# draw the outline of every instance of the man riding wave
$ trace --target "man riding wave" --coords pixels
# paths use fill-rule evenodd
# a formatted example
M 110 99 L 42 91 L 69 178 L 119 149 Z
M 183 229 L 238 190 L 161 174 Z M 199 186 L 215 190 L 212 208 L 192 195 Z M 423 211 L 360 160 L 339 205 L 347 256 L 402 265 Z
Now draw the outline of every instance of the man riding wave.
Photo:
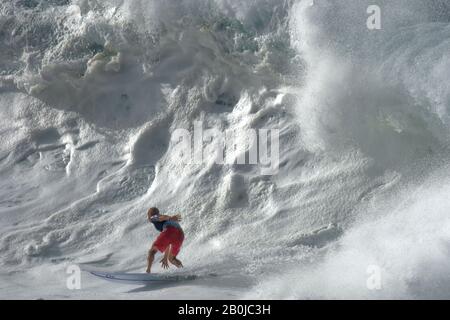
M 151 269 L 155 255 L 159 251 L 164 254 L 163 258 L 160 261 L 164 269 L 169 268 L 169 262 L 179 268 L 183 266 L 181 261 L 176 258 L 181 248 L 184 238 L 184 233 L 179 223 L 182 217 L 178 214 L 173 216 L 161 215 L 158 208 L 153 207 L 148 210 L 148 219 L 160 233 L 161 232 L 152 245 L 148 253 L 146 273 L 151 273 Z

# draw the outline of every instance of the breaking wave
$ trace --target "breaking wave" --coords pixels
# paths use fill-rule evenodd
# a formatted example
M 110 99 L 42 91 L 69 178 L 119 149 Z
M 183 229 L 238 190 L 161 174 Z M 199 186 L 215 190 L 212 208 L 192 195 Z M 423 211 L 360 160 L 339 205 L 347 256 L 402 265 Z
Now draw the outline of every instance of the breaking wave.
M 445 1 L 267 0 L 163 1 L 11 0 L 0 3 L 0 207 L 1 297 L 97 297 L 100 289 L 105 297 L 160 298 L 212 297 L 218 298 L 449 298 L 450 224 L 448 220 L 450 95 L 448 69 L 450 65 L 450 7 Z M 155 234 L 146 221 L 146 208 L 157 205 L 163 212 L 182 213 L 186 240 L 180 256 L 189 273 L 218 275 L 214 280 L 194 282 L 188 294 L 174 290 L 125 292 L 109 285 L 106 293 L 94 279 L 83 278 L 83 293 L 73 293 L 64 288 L 66 266 L 76 264 L 126 271 L 143 271 L 146 253 Z M 172 135 L 179 128 L 190 130 L 197 123 L 221 130 L 278 129 L 280 142 L 278 174 L 262 175 L 257 165 L 216 164 L 212 144 L 205 143 L 202 164 L 179 163 Z M 366 8 L 375 2 L 382 10 L 382 30 L 368 30 Z M 381 288 L 371 291 L 367 285 L 371 265 L 380 269 Z M 245 150 L 237 150 L 233 156 L 237 159 Z

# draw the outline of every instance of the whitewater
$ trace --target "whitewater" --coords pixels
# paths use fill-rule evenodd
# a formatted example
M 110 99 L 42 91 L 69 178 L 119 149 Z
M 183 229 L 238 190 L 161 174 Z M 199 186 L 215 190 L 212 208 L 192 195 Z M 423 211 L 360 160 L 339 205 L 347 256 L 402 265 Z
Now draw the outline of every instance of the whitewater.
M 104 0 L 3 0 L 0 4 L 0 299 L 450 299 L 450 292 L 450 54 L 450 4 L 444 0 Z M 79 291 L 67 288 L 68 268 L 73 265 L 109 271 L 145 272 L 147 252 L 157 233 L 147 220 L 146 211 L 154 205 L 166 214 L 181 214 L 185 240 L 180 255 L 184 269 L 164 271 L 156 263 L 153 271 L 199 275 L 198 280 L 157 287 L 138 287 L 107 283 L 82 271 Z M 216 164 L 212 143 L 204 142 L 202 163 L 180 162 L 173 133 L 180 129 L 191 131 L 196 123 L 224 132 L 228 130 L 266 129 L 279 131 L 278 171 L 264 175 L 257 164 Z M 381 30 L 367 28 L 369 5 L 378 5 L 381 11 Z M 247 151 L 238 148 L 227 152 L 237 158 Z

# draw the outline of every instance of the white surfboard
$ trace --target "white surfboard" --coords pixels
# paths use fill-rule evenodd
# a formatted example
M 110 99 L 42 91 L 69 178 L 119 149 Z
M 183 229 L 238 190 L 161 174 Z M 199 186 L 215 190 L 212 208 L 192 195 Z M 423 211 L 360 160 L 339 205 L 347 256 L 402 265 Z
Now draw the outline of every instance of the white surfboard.
M 181 281 L 195 280 L 198 276 L 192 275 L 163 274 L 151 273 L 152 274 L 144 273 L 133 273 L 115 272 L 93 271 L 87 271 L 91 274 L 105 280 L 120 283 L 134 284 L 143 285 L 160 284 Z

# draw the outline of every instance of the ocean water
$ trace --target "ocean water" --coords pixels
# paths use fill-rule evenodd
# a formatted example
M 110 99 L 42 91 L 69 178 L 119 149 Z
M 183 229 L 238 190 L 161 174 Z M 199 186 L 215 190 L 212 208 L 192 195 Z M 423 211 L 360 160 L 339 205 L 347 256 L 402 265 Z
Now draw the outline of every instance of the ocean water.
M 150 0 L 4 0 L 0 5 L 0 297 L 4 299 L 205 299 L 399 299 L 450 298 L 450 161 L 450 76 L 450 6 L 445 0 L 249 0 Z M 198 280 L 167 286 L 142 288 L 108 283 L 82 272 L 80 290 L 69 290 L 67 268 L 74 265 L 102 270 L 145 272 L 147 251 L 158 232 L 145 220 L 148 207 L 158 206 L 164 214 L 181 214 L 186 237 L 180 256 L 185 269 L 162 271 L 156 263 L 154 272 L 174 272 L 200 275 Z M 257 164 L 217 164 L 213 143 L 204 142 L 202 163 L 180 162 L 173 134 L 180 129 L 193 130 L 196 124 L 222 132 L 255 129 L 279 130 L 279 156 L 276 173 L 263 174 Z M 381 30 L 367 29 L 368 6 L 377 4 L 381 10 Z M 229 155 L 236 159 L 246 151 L 238 148 Z

